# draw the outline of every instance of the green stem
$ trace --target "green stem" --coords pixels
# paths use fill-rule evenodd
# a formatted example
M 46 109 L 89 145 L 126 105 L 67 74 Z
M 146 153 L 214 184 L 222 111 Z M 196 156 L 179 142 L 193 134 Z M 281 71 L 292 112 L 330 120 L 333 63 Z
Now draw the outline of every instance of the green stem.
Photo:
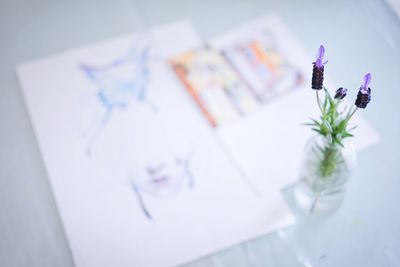
M 335 171 L 337 167 L 337 149 L 334 144 L 329 142 L 328 144 L 324 145 L 323 149 L 322 150 L 322 158 L 319 164 L 319 179 L 315 182 L 314 199 L 312 203 L 309 211 L 311 214 L 315 212 L 320 196 L 321 192 L 321 187 L 320 183 L 323 183 L 323 180 L 325 180 L 331 176 L 332 176 Z
M 347 122 L 351 119 L 351 117 L 355 114 L 358 109 L 358 107 L 356 107 L 352 113 L 346 118 Z
M 310 209 L 309 212 L 312 214 L 315 212 L 316 206 L 319 199 L 319 194 L 318 191 L 313 201 Z
M 324 147 L 322 152 L 323 156 L 320 165 L 320 173 L 322 178 L 331 176 L 334 172 L 336 167 L 337 153 L 337 149 L 334 144 L 330 143 L 330 144 Z
M 316 90 L 316 96 L 318 105 L 321 112 L 322 114 L 323 112 L 321 104 L 319 97 L 319 90 Z

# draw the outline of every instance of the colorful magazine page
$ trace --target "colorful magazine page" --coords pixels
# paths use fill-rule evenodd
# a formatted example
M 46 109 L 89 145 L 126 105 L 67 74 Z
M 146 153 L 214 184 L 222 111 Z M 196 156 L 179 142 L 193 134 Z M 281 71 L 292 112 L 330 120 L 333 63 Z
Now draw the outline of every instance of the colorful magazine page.
M 294 90 L 303 84 L 304 80 L 303 76 L 299 69 L 292 65 L 284 53 L 280 49 L 275 39 L 274 35 L 267 31 L 252 36 L 253 39 L 245 40 L 234 43 L 230 46 L 224 47 L 221 51 L 222 53 L 237 71 L 242 79 L 247 83 L 259 100 L 264 101 L 272 100 L 276 96 L 290 90 Z
M 182 54 L 170 60 L 176 72 L 199 107 L 207 118 L 210 124 L 215 127 L 234 120 L 253 109 L 257 106 L 259 101 L 254 94 L 249 88 L 246 83 L 242 81 L 233 68 L 219 52 L 206 48 Z

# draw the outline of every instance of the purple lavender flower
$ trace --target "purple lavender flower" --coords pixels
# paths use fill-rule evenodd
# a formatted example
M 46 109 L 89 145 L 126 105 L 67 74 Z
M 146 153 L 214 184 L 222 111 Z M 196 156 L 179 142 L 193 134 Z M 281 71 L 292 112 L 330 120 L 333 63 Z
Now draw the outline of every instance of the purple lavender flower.
M 369 73 L 364 76 L 364 82 L 361 86 L 357 95 L 357 98 L 355 104 L 358 108 L 362 108 L 364 109 L 370 101 L 371 99 L 371 90 L 369 86 L 369 84 L 371 81 L 371 74 Z
M 328 63 L 327 62 L 327 61 L 324 62 L 323 60 L 325 52 L 325 48 L 321 45 L 319 49 L 317 54 L 317 58 L 315 62 L 313 62 L 313 66 L 312 83 L 312 89 L 319 90 L 323 89 L 324 71 L 324 64 Z
M 336 99 L 340 99 L 340 100 L 344 98 L 345 97 L 347 93 L 347 89 L 345 88 L 341 88 L 343 87 L 339 88 L 336 91 L 336 93 L 334 97 Z

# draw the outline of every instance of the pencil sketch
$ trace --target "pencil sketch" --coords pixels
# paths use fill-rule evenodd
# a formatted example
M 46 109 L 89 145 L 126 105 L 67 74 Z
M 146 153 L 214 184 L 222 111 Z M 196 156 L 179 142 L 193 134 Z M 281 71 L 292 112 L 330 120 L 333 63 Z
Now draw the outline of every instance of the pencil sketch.
M 88 80 L 89 79 L 97 89 L 96 97 L 103 109 L 102 114 L 99 121 L 95 122 L 90 128 L 87 134 L 87 141 L 86 154 L 90 157 L 92 153 L 92 149 L 98 137 L 111 118 L 113 113 L 117 109 L 126 109 L 131 102 L 143 103 L 156 113 L 158 108 L 148 99 L 147 95 L 148 85 L 151 78 L 151 65 L 152 61 L 156 60 L 151 44 L 147 42 L 136 42 L 126 54 L 105 65 L 99 66 L 94 66 L 82 63 L 78 66 Z
M 143 213 L 147 219 L 152 220 L 153 216 L 150 211 L 148 205 L 146 205 L 145 196 L 165 198 L 173 196 L 180 191 L 186 189 L 194 189 L 194 177 L 191 165 L 193 154 L 193 152 L 187 156 L 174 156 L 171 161 L 166 160 L 152 164 L 147 165 L 143 176 L 136 179 L 131 173 L 130 178 L 131 186 L 139 205 Z

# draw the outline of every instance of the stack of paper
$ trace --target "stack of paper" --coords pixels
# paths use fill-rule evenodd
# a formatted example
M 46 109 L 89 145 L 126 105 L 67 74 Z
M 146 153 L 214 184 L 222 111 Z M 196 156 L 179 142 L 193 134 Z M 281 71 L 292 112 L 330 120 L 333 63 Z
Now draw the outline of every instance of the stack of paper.
M 280 193 L 281 188 L 297 180 L 297 167 L 300 161 L 302 147 L 309 135 L 309 130 L 299 125 L 316 112 L 312 92 L 308 88 L 311 62 L 277 17 L 269 17 L 246 25 L 211 42 L 206 49 L 189 23 L 180 22 L 81 48 L 20 66 L 18 71 L 24 94 L 75 262 L 77 266 L 171 266 L 181 264 L 241 242 L 292 224 L 294 219 Z M 359 145 L 364 147 L 377 140 L 377 136 L 359 117 L 357 122 L 365 137 Z

